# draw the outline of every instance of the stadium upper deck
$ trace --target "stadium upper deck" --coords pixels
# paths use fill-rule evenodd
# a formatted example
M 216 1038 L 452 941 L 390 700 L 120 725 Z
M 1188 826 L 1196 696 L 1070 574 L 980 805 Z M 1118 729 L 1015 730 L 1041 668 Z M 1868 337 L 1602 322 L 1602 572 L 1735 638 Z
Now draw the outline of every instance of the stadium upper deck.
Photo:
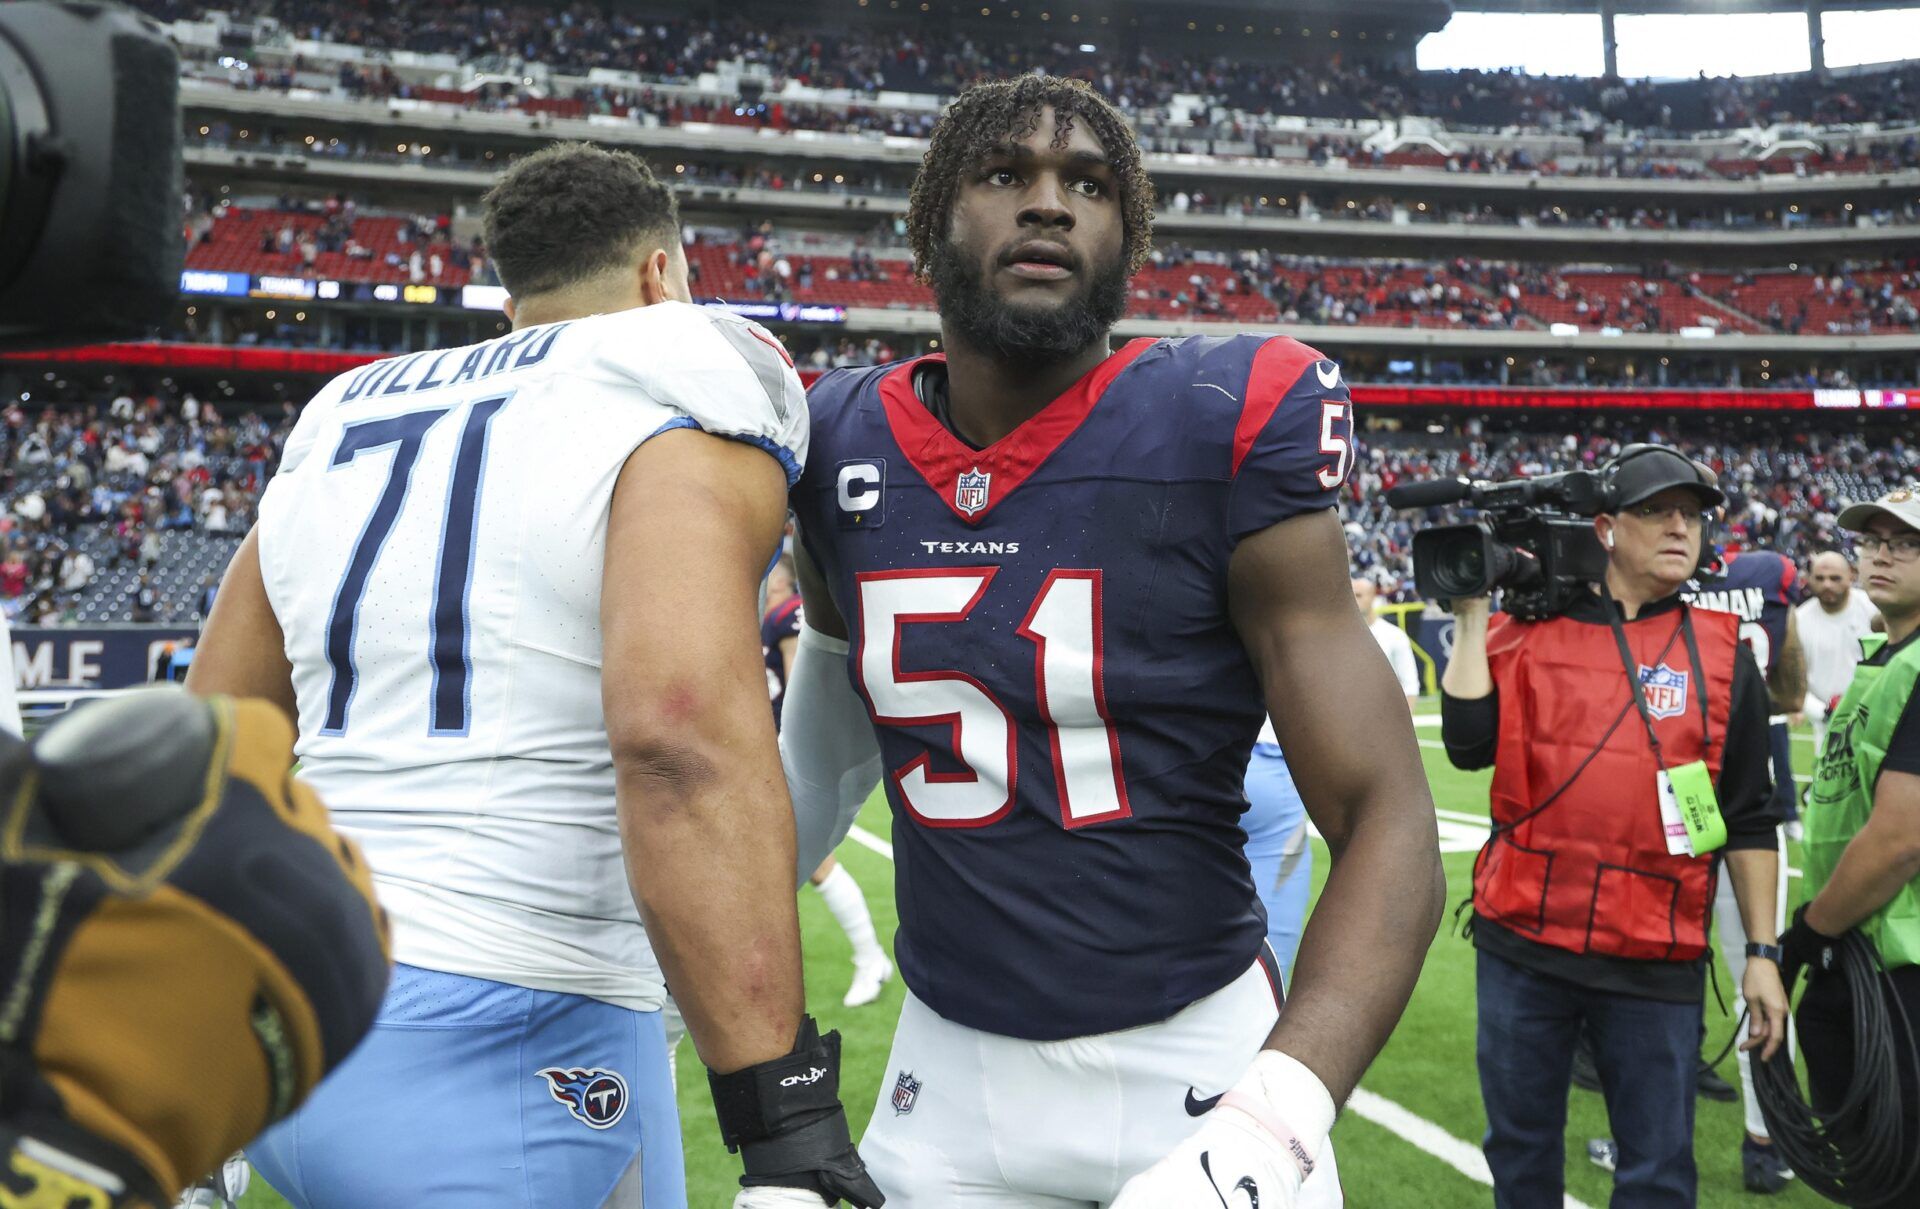
M 906 3 L 852 0 L 817 6 L 804 23 L 737 10 L 727 20 L 658 17 L 590 4 L 368 4 L 350 0 L 252 0 L 216 5 L 144 0 L 147 10 L 174 23 L 177 37 L 199 24 L 267 59 L 293 55 L 385 66 L 360 86 L 380 90 L 419 81 L 413 73 L 471 65 L 518 67 L 524 79 L 547 78 L 688 85 L 716 75 L 875 98 L 887 93 L 944 97 L 974 81 L 1039 69 L 1088 78 L 1130 113 L 1150 117 L 1191 97 L 1249 113 L 1336 119 L 1434 117 L 1467 128 L 1587 126 L 1598 119 L 1646 132 L 1720 130 L 1796 121 L 1823 125 L 1910 121 L 1920 78 L 1914 66 L 1859 74 L 1834 82 L 1805 76 L 1673 82 L 1544 78 L 1504 72 L 1419 72 L 1406 65 L 1412 41 L 1395 28 L 1368 30 L 1362 4 L 1328 8 L 1318 37 L 1277 5 L 1263 21 L 1248 7 L 1237 24 L 1226 14 L 1172 6 L 1062 6 L 1058 24 L 1039 2 L 1040 23 L 1020 21 L 1017 9 L 986 5 L 975 23 L 957 22 L 958 4 Z
M 1920 375 L 1914 230 L 1920 211 L 1920 62 L 1844 75 L 1667 84 L 1412 71 L 1409 41 L 1445 10 L 1404 0 L 1264 5 L 1279 25 L 1230 27 L 1232 0 L 1181 7 L 1109 0 L 1034 5 L 1022 18 L 1009 0 L 987 0 L 988 20 L 930 0 L 841 0 L 807 9 L 803 26 L 743 4 L 659 19 L 619 6 L 411 4 L 388 0 L 250 0 L 226 6 L 146 0 L 183 46 L 194 283 L 177 330 L 199 340 L 390 351 L 485 337 L 498 325 L 489 301 L 475 215 L 480 192 L 504 162 L 558 137 L 632 147 L 679 181 L 706 293 L 755 308 L 803 353 L 876 338 L 904 353 L 930 345 L 938 324 L 899 247 L 907 190 L 943 95 L 975 78 L 1036 69 L 1085 75 L 1126 106 L 1149 148 L 1163 257 L 1137 280 L 1125 334 L 1173 334 L 1225 325 L 1286 326 L 1376 380 L 1910 387 Z M 322 216 L 344 198 L 359 203 L 354 231 L 325 234 Z M 436 216 L 433 232 L 399 240 L 405 215 Z
M 947 20 L 904 29 L 863 13 L 830 35 L 769 20 L 649 20 L 586 8 L 490 7 L 483 22 L 456 4 L 415 13 L 400 6 L 311 0 L 253 20 L 161 4 L 188 57 L 189 161 L 203 179 L 309 179 L 340 189 L 472 195 L 499 160 L 558 136 L 630 146 L 706 181 L 774 173 L 788 181 L 847 180 L 854 200 L 792 190 L 695 192 L 704 206 L 836 225 L 847 209 L 897 213 L 944 92 L 980 76 L 1034 68 L 1085 75 L 1131 109 L 1164 192 L 1163 232 L 1195 242 L 1246 243 L 1414 258 L 1442 239 L 1450 252 L 1583 263 L 1662 256 L 1750 269 L 1798 259 L 1882 256 L 1905 248 L 1920 210 L 1920 66 L 1910 64 L 1822 84 L 1805 77 L 1661 84 L 1551 80 L 1505 73 L 1416 73 L 1392 55 L 1368 57 L 1359 36 L 1257 39 L 1223 57 L 1199 34 L 1143 36 L 1099 26 L 1061 36 L 962 28 Z M 1331 220 L 1378 218 L 1364 227 Z

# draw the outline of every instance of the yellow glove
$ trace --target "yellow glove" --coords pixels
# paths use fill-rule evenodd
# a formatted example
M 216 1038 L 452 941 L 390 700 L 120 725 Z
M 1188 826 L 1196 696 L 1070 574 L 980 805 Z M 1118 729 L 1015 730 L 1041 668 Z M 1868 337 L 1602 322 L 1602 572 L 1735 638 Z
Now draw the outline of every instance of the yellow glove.
M 357 1044 L 374 1020 L 390 971 L 387 929 L 363 857 L 331 827 L 317 795 L 291 777 L 293 729 L 285 717 L 266 702 L 195 699 L 179 689 L 160 687 L 85 706 L 55 723 L 31 745 L 0 744 L 0 1105 L 0 1152 L 11 1164 L 0 1176 L 0 1209 L 163 1205 L 301 1102 Z M 74 1190 L 74 1184 L 93 1187 L 99 1200 Z

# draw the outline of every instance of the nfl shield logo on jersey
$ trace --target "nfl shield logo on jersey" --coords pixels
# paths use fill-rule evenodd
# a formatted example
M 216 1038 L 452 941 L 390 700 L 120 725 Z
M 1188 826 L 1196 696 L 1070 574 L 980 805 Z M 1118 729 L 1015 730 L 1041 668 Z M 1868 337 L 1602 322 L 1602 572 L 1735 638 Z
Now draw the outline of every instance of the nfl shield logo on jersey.
M 623 1077 L 616 1072 L 602 1068 L 565 1068 L 551 1067 L 539 1070 L 537 1074 L 546 1080 L 553 1099 L 566 1107 L 574 1118 L 596 1130 L 610 1129 L 623 1117 L 628 1101 L 628 1089 Z
M 922 1084 L 909 1071 L 901 1071 L 890 1099 L 897 1115 L 906 1115 L 912 1111 Z
M 1639 673 L 1649 712 L 1655 720 L 1678 716 L 1686 710 L 1689 674 L 1677 671 L 1664 663 L 1651 670 L 1641 665 Z
M 976 515 L 988 505 L 991 474 L 980 472 L 976 466 L 971 472 L 963 472 L 958 476 L 955 497 L 956 507 L 969 516 Z

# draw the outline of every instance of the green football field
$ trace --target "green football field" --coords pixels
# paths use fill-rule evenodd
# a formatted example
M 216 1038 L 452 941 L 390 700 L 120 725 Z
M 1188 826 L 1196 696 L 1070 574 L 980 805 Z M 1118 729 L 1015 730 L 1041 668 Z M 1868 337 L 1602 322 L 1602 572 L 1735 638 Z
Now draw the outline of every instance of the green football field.
M 1449 884 L 1449 924 L 1433 942 L 1418 988 L 1398 1029 L 1336 1126 L 1334 1136 L 1347 1204 L 1356 1209 L 1490 1205 L 1491 1188 L 1460 1170 L 1476 1168 L 1484 1125 L 1474 1061 L 1475 1008 L 1472 948 L 1451 927 L 1451 907 L 1469 892 L 1472 851 L 1458 851 L 1444 856 Z M 839 1028 L 844 1036 L 843 1090 L 856 1139 L 871 1113 L 886 1072 L 889 1038 L 903 993 L 896 978 L 877 1003 L 852 1011 L 839 1006 L 851 972 L 849 946 L 814 892 L 800 894 L 810 1009 L 826 1028 Z M 688 1043 L 680 1051 L 679 1090 L 692 1209 L 724 1209 L 736 1189 L 737 1161 L 720 1145 L 703 1075 Z M 1796 1183 L 1774 1198 L 1755 1198 L 1743 1191 L 1739 1162 L 1741 1105 L 1699 1101 L 1696 1142 L 1701 1206 L 1826 1204 Z M 1433 726 L 1422 726 L 1423 753 L 1442 824 L 1443 847 L 1467 847 L 1486 816 L 1487 773 L 1463 774 L 1447 765 Z M 1604 1106 L 1598 1094 L 1573 1091 L 1567 1136 L 1568 1197 L 1595 1208 L 1607 1204 L 1611 1177 L 1585 1159 L 1586 1142 L 1607 1134 Z M 838 855 L 864 888 L 884 942 L 895 927 L 890 860 L 868 847 L 850 840 Z M 1735 1024 L 1710 998 L 1707 1054 L 1720 1051 Z M 858 825 L 873 837 L 887 838 L 892 824 L 878 796 L 863 811 Z M 285 1204 L 258 1182 L 242 1203 L 248 1209 L 271 1209 Z M 1795 763 L 1804 773 L 1812 746 L 1796 736 Z M 1324 875 L 1325 850 L 1316 842 L 1315 888 Z M 1731 1057 L 1719 1069 L 1731 1081 L 1738 1077 Z M 1732 996 L 1731 982 L 1723 968 L 1719 983 Z

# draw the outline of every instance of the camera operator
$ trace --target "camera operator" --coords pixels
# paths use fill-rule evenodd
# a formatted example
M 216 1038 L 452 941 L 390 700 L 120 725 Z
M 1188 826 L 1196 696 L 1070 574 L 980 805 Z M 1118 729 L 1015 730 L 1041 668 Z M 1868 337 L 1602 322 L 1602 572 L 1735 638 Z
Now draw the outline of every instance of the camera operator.
M 1583 1027 L 1591 1036 L 1618 1148 L 1615 1205 L 1694 1205 L 1693 1114 L 1716 847 L 1723 848 L 1751 945 L 1742 990 L 1754 1013 L 1746 1046 L 1771 1055 L 1785 1037 L 1787 1007 L 1774 948 L 1777 861 L 1769 761 L 1767 687 L 1731 616 L 1695 610 L 1679 594 L 1699 565 L 1705 513 L 1725 500 L 1708 471 L 1666 446 L 1633 446 L 1607 466 L 1603 502 L 1591 525 L 1606 555 L 1605 572 L 1560 615 L 1526 622 L 1506 613 L 1490 621 L 1486 597 L 1454 601 L 1455 647 L 1443 683 L 1443 736 L 1451 761 L 1463 770 L 1493 766 L 1492 835 L 1475 864 L 1472 929 L 1477 954 L 1478 1066 L 1489 1126 L 1484 1146 L 1499 1207 L 1559 1204 L 1563 1196 L 1565 1124 L 1573 1049 Z
M 1867 653 L 1830 717 L 1827 741 L 1817 761 L 1807 805 L 1804 886 L 1810 897 L 1781 942 L 1791 964 L 1805 963 L 1813 974 L 1796 1016 L 1815 1110 L 1830 1114 L 1844 1101 L 1853 1083 L 1856 1009 L 1846 980 L 1830 969 L 1821 952 L 1849 928 L 1859 928 L 1879 954 L 1884 994 L 1920 1027 L 1920 707 L 1915 690 L 1920 671 L 1920 491 L 1911 486 L 1841 512 L 1839 526 L 1856 533 L 1866 593 L 1885 618 L 1888 633 L 1860 640 Z M 1908 1154 L 1920 1140 L 1920 1091 L 1904 1076 L 1902 1150 Z M 1894 1028 L 1895 1070 L 1913 1070 L 1912 1033 Z M 1920 1204 L 1920 1179 L 1911 1178 L 1882 1203 Z

